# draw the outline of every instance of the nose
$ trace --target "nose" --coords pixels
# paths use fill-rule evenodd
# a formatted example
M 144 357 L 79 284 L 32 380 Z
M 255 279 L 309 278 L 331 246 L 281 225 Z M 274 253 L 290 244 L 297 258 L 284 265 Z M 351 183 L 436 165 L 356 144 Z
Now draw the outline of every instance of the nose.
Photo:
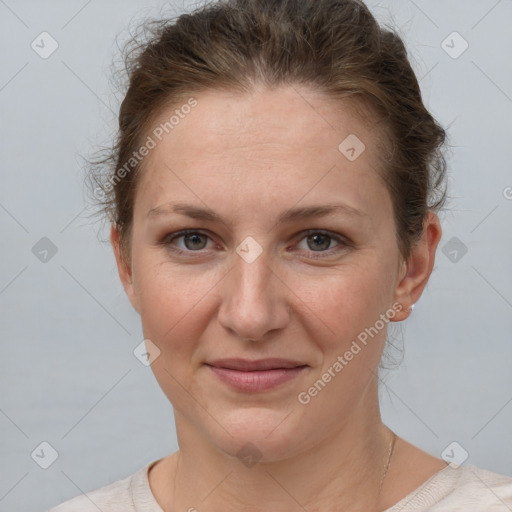
M 218 313 L 218 320 L 221 325 L 234 336 L 241 340 L 259 341 L 266 337 L 270 332 L 285 328 L 290 320 L 290 290 L 269 264 L 269 255 L 264 251 L 251 263 L 235 253 L 233 266 L 221 283 L 221 303 Z

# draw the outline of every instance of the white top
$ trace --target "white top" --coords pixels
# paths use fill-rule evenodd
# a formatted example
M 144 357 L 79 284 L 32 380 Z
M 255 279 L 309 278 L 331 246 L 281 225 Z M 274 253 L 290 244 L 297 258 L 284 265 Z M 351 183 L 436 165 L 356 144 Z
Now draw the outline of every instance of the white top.
M 453 467 L 449 465 L 434 475 L 423 484 L 385 512 L 512 512 L 512 478 L 472 466 Z M 149 463 L 134 474 L 103 487 L 71 499 L 48 511 L 51 512 L 121 512 L 163 512 L 152 493 L 147 475 L 150 468 L 157 460 Z

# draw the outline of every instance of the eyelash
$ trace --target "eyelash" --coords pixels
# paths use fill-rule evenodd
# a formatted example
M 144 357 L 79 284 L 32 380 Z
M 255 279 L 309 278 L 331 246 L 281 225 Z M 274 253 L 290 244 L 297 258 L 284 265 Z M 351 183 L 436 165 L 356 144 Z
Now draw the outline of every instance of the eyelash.
M 333 233 L 327 231 L 315 229 L 311 229 L 303 232 L 299 242 L 311 235 L 318 234 L 326 236 L 336 241 L 340 245 L 325 251 L 307 251 L 316 254 L 313 256 L 307 256 L 311 259 L 321 259 L 329 256 L 351 246 L 350 242 L 346 239 Z M 179 255 L 189 255 L 192 253 L 199 253 L 198 256 L 206 249 L 196 251 L 180 249 L 171 243 L 175 240 L 191 234 L 197 234 L 205 236 L 211 240 L 211 237 L 207 234 L 199 230 L 191 229 L 184 230 L 165 236 L 161 243 L 163 245 Z

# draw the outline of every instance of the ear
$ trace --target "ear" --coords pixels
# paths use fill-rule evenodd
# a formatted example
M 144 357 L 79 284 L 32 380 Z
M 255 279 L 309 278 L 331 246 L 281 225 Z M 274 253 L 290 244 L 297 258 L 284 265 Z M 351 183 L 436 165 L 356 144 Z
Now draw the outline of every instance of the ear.
M 412 247 L 410 255 L 407 261 L 402 262 L 402 267 L 400 279 L 394 295 L 394 300 L 402 305 L 402 310 L 398 311 L 392 321 L 402 321 L 406 319 L 411 312 L 414 305 L 420 298 L 431 274 L 434 264 L 436 250 L 442 235 L 442 231 L 438 217 L 435 213 L 429 211 L 424 223 L 423 232 L 420 240 Z
M 130 262 L 126 261 L 126 257 L 121 248 L 121 243 L 119 229 L 114 223 L 111 227 L 110 235 L 110 239 L 113 249 L 117 265 L 119 276 L 125 291 L 132 305 L 137 312 L 139 312 L 137 297 L 134 288 L 132 267 Z

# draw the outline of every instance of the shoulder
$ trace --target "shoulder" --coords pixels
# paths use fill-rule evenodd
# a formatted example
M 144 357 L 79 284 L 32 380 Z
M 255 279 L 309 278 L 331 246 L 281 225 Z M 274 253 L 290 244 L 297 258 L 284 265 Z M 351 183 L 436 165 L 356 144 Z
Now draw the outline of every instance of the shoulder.
M 147 465 L 132 475 L 91 491 L 82 494 L 64 502 L 49 510 L 48 512 L 99 512 L 97 511 L 108 512 L 122 510 L 125 512 L 135 512 L 132 493 L 133 483 L 146 471 Z
M 434 475 L 422 485 L 395 505 L 385 511 L 388 512 L 505 512 L 510 512 L 512 508 L 512 477 L 496 473 L 473 466 L 453 466 L 449 465 Z
M 512 503 L 512 477 L 496 473 L 485 469 L 472 466 L 464 466 L 459 468 L 460 474 L 453 492 L 447 497 L 447 501 L 452 501 L 455 505 L 460 500 L 467 506 L 466 510 L 473 510 L 468 507 L 478 507 L 474 510 L 497 511 L 510 511 Z

